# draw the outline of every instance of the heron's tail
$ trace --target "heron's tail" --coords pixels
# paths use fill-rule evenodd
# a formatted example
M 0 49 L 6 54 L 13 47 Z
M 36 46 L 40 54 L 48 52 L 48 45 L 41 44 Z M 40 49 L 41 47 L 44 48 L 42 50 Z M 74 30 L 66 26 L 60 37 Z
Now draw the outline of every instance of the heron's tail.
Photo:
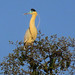
M 26 48 L 26 42 L 24 42 L 24 51 Z

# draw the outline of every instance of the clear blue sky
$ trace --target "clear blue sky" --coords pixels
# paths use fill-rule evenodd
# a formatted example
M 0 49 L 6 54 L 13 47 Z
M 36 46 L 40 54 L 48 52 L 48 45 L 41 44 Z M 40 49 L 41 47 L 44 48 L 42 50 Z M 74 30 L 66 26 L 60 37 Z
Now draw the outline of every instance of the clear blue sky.
M 67 36 L 75 37 L 75 0 L 0 0 L 0 60 L 1 62 L 3 57 L 9 55 L 7 54 L 11 53 L 14 48 L 13 46 L 9 45 L 9 40 L 12 41 L 16 42 L 18 39 L 19 41 L 23 40 L 25 32 L 29 26 L 29 21 L 31 16 L 29 15 L 23 15 L 24 13 L 29 12 L 31 8 L 32 8 L 36 9 L 38 13 L 40 16 L 40 22 L 41 22 L 39 27 L 38 30 L 42 30 L 40 31 L 46 35 L 44 36 L 49 36 L 53 34 L 57 34 L 58 36 L 59 37 L 64 36 L 69 37 Z M 36 19 L 36 26 L 38 23 L 38 16 Z

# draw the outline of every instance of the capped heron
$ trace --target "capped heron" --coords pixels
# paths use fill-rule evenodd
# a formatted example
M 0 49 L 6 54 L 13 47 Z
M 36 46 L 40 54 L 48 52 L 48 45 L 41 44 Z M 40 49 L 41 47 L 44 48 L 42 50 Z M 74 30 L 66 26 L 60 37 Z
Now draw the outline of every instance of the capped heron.
M 24 39 L 24 46 L 28 46 L 29 44 L 33 44 L 33 43 L 35 40 L 37 36 L 37 29 L 35 25 L 35 21 L 37 14 L 36 10 L 35 9 L 31 9 L 30 12 L 26 13 L 24 13 L 24 15 L 31 14 L 32 16 L 30 20 L 29 27 L 25 34 Z

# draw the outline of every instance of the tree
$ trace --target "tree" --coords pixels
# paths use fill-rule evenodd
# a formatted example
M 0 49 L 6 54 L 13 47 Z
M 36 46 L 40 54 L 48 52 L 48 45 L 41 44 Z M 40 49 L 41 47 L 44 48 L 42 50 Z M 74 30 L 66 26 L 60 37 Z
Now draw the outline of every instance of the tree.
M 74 51 L 75 47 L 75 41 L 74 37 L 73 39 L 69 37 L 69 38 L 64 37 L 58 38 L 57 39 L 57 35 L 53 35 L 49 37 L 47 35 L 46 37 L 39 31 L 38 37 L 37 38 L 37 42 L 36 40 L 33 46 L 31 45 L 26 47 L 26 49 L 23 48 L 23 43 L 22 41 L 18 42 L 18 41 L 15 43 L 11 41 L 10 42 L 11 44 L 15 44 L 16 46 L 15 50 L 13 50 L 13 53 L 9 53 L 9 55 L 8 56 L 4 58 L 4 61 L 0 63 L 1 70 L 4 72 L 2 72 L 3 74 L 12 75 L 10 74 L 17 75 L 28 75 L 26 74 L 31 75 L 57 75 L 55 74 L 59 75 L 61 73 L 65 73 L 65 71 L 69 71 L 67 72 L 70 73 L 72 75 L 74 74 L 75 64 L 75 51 L 74 53 L 75 49 Z

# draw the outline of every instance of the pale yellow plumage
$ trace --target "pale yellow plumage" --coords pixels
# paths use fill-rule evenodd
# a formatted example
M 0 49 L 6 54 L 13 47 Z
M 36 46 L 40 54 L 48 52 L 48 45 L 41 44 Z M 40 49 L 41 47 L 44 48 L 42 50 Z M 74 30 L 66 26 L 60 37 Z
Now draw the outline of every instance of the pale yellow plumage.
M 32 16 L 30 21 L 29 28 L 26 32 L 24 38 L 24 42 L 25 44 L 24 43 L 25 46 L 30 44 L 34 44 L 33 43 L 35 40 L 37 36 L 37 29 L 35 25 L 35 21 L 37 14 L 37 13 L 34 9 L 30 9 L 32 10 L 28 13 L 25 14 L 31 14 Z

